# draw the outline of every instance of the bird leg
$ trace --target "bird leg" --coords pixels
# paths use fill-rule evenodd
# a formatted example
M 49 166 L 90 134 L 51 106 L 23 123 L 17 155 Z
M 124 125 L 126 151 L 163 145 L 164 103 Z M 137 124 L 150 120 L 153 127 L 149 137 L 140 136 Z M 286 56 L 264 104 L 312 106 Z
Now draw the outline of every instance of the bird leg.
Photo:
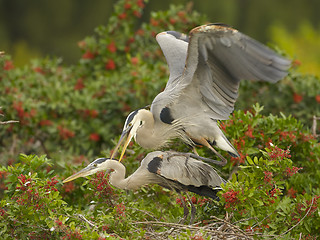
M 191 209 L 191 215 L 189 225 L 190 225 L 194 222 L 196 211 L 196 209 L 193 203 L 188 194 L 189 193 L 186 193 L 189 203 L 190 201 Z
M 178 223 L 180 224 L 184 224 L 184 223 L 186 220 L 189 214 L 189 210 L 183 197 L 180 192 L 179 194 L 183 208 L 184 208 L 184 216 L 181 220 L 180 219 Z
M 195 142 L 202 145 L 207 147 L 217 155 L 221 160 L 222 161 L 218 161 L 214 160 L 210 161 L 210 162 L 220 166 L 225 166 L 227 164 L 227 160 L 211 146 L 206 139 L 202 138 L 198 139 L 191 139 Z
M 196 149 L 193 145 L 192 149 L 195 155 L 199 156 L 199 154 L 198 154 Z

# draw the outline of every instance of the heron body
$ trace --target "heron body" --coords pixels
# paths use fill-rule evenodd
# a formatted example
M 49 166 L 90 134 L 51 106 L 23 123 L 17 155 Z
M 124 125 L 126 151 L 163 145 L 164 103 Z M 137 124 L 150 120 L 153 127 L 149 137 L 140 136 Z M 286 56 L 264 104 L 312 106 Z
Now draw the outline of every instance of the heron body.
M 203 145 L 209 148 L 217 154 L 212 146 L 216 146 L 234 156 L 239 156 L 237 151 L 228 140 L 218 126 L 217 120 L 226 120 L 232 112 L 238 95 L 239 84 L 241 79 L 254 80 L 259 80 L 274 83 L 285 77 L 291 62 L 259 42 L 228 26 L 221 24 L 209 24 L 191 29 L 189 36 L 173 31 L 159 33 L 156 38 L 166 58 L 170 72 L 169 79 L 163 92 L 159 93 L 152 102 L 150 110 L 140 109 L 129 114 L 125 123 L 122 135 L 114 151 L 116 151 L 125 136 L 128 136 L 120 160 L 128 144 L 133 136 L 141 147 L 155 149 L 165 146 L 171 139 L 179 138 L 189 145 Z
M 221 189 L 220 184 L 227 182 L 220 177 L 216 171 L 208 164 L 190 157 L 187 157 L 178 153 L 170 152 L 156 151 L 151 153 L 150 153 L 142 160 L 139 168 L 131 175 L 125 178 L 126 170 L 124 165 L 118 161 L 105 158 L 101 158 L 97 159 L 91 163 L 85 168 L 69 177 L 62 182 L 66 183 L 80 177 L 83 177 L 97 173 L 99 171 L 103 171 L 109 169 L 114 171 L 110 173 L 109 181 L 112 185 L 118 188 L 128 190 L 135 190 L 142 186 L 149 184 L 157 184 L 171 190 L 175 190 L 178 192 L 185 191 L 189 191 L 215 199 L 218 199 L 215 193 Z

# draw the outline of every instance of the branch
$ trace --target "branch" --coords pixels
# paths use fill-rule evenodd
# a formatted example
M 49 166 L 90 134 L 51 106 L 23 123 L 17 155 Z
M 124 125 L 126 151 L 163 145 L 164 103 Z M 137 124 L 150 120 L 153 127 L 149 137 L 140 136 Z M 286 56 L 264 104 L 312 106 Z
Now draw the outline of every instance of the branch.
M 320 136 L 320 134 L 317 134 L 316 130 L 317 132 L 317 120 L 320 120 L 320 117 L 316 117 L 314 114 L 313 119 L 313 121 L 311 129 L 312 130 L 312 134 L 315 138 L 316 137 Z
M 314 203 L 314 199 L 316 198 L 312 198 L 312 201 L 310 206 L 308 210 L 304 216 L 299 220 L 301 221 L 299 221 L 293 226 L 283 233 L 278 236 L 282 236 L 286 234 L 299 225 L 310 212 Z
M 15 123 L 19 123 L 19 121 L 11 120 L 7 121 L 4 122 L 0 121 L 0 125 L 3 125 Z
M 79 214 L 75 214 L 75 216 L 76 216 L 81 220 L 89 224 L 89 226 L 94 227 L 92 228 L 96 228 L 98 227 L 84 217 L 83 215 Z

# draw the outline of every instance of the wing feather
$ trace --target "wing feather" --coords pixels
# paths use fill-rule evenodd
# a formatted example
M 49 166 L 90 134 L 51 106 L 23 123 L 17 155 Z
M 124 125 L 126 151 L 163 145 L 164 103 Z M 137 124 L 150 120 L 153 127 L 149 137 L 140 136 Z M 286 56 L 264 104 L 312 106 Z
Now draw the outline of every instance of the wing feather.
M 162 106 L 171 104 L 172 109 L 176 103 L 188 97 L 184 91 L 188 87 L 200 90 L 201 97 L 194 97 L 194 106 L 198 106 L 205 103 L 207 108 L 211 110 L 213 119 L 227 119 L 233 110 L 238 94 L 239 83 L 241 79 L 254 80 L 260 80 L 275 83 L 287 75 L 291 62 L 257 41 L 230 27 L 219 24 L 210 24 L 197 27 L 190 31 L 189 39 L 189 43 L 178 38 L 170 37 L 170 41 L 164 41 L 165 35 L 160 35 L 163 41 L 158 41 L 166 57 L 170 71 L 170 78 L 165 89 L 163 94 L 157 99 Z M 181 44 L 179 55 L 171 50 Z M 169 45 L 174 42 L 170 48 Z
M 157 164 L 157 170 L 153 172 L 164 178 L 171 180 L 176 181 L 186 186 L 191 185 L 197 187 L 201 186 L 218 187 L 226 181 L 220 177 L 213 167 L 208 164 L 201 161 L 183 156 L 170 155 L 170 153 L 157 151 L 157 152 L 148 153 L 150 154 L 144 159 L 148 159 L 148 163 L 157 157 L 161 156 L 161 164 Z

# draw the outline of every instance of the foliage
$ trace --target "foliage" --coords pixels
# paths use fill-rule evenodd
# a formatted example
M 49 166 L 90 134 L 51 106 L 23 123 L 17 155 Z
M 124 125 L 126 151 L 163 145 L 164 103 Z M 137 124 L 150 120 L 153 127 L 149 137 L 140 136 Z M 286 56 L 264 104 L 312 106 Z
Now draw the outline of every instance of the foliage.
M 168 73 L 162 54 L 154 39 L 156 33 L 167 29 L 185 32 L 205 21 L 203 16 L 182 6 L 171 6 L 169 10 L 151 13 L 149 23 L 142 23 L 140 19 L 145 2 L 138 0 L 121 0 L 115 6 L 114 12 L 107 25 L 96 28 L 94 36 L 90 36 L 78 43 L 83 55 L 77 65 L 63 66 L 59 58 L 38 59 L 22 68 L 17 68 L 9 56 L 0 56 L 0 107 L 1 121 L 5 122 L 12 119 L 19 120 L 19 124 L 0 125 L 0 144 L 1 160 L 0 185 L 1 207 L 0 212 L 1 238 L 59 239 L 150 238 L 154 238 L 167 230 L 169 225 L 156 225 L 151 227 L 137 222 L 156 221 L 160 223 L 176 223 L 184 212 L 177 194 L 156 186 L 146 187 L 134 192 L 125 192 L 111 187 L 102 172 L 86 180 L 81 179 L 62 185 L 61 180 L 80 169 L 99 154 L 108 155 L 115 143 L 114 139 L 121 131 L 124 119 L 131 110 L 145 106 L 164 88 Z M 224 156 L 231 160 L 221 171 L 222 176 L 231 179 L 220 194 L 221 201 L 217 202 L 191 194 L 191 200 L 196 205 L 198 228 L 182 228 L 180 238 L 200 239 L 212 236 L 209 227 L 212 215 L 222 218 L 229 212 L 229 221 L 248 236 L 281 235 L 284 239 L 297 238 L 300 233 L 306 238 L 313 239 L 319 237 L 319 210 L 318 206 L 320 174 L 319 170 L 320 146 L 304 125 L 289 113 L 308 123 L 313 114 L 319 115 L 319 80 L 312 76 L 298 74 L 294 68 L 287 78 L 274 85 L 260 83 L 242 82 L 237 107 L 248 111 L 235 111 L 230 120 L 219 123 L 241 155 L 240 159 Z M 124 160 L 129 174 L 137 168 L 146 151 L 135 144 L 131 144 Z M 190 151 L 187 147 L 176 141 L 169 147 L 181 151 Z M 212 157 L 212 152 L 201 148 L 197 151 L 204 157 Z M 268 114 L 272 112 L 278 115 L 281 111 L 280 117 Z M 258 103 L 251 107 L 256 102 L 263 103 L 264 109 Z
M 222 172 L 227 178 L 227 174 L 238 168 L 237 174 L 233 174 L 230 180 L 219 194 L 222 201 L 218 202 L 191 194 L 191 199 L 197 209 L 196 221 L 201 223 L 198 227 L 204 227 L 211 221 L 211 215 L 223 218 L 225 210 L 230 213 L 229 219 L 240 227 L 248 236 L 265 237 L 280 236 L 285 239 L 295 239 L 301 234 L 307 239 L 314 239 L 318 237 L 320 219 L 318 202 L 320 191 L 318 183 L 320 179 L 319 165 L 320 149 L 319 144 L 309 133 L 302 129 L 301 123 L 291 117 L 262 116 L 259 112 L 261 108 L 256 104 L 251 112 L 236 111 L 230 120 L 223 123 L 230 138 L 234 139 L 234 144 L 243 155 L 242 159 L 232 159 Z M 111 187 L 104 177 L 104 173 L 99 173 L 87 180 L 79 179 L 67 184 L 61 185 L 61 180 L 72 173 L 55 167 L 44 155 L 40 157 L 21 155 L 17 164 L 1 168 L 2 188 L 6 189 L 1 205 L 1 225 L 6 226 L 1 233 L 5 240 L 16 236 L 34 239 L 102 239 L 108 236 L 127 238 L 138 238 L 151 236 L 150 228 L 138 223 L 154 221 L 163 222 L 163 226 L 153 226 L 153 234 L 160 233 L 165 229 L 165 223 L 176 222 L 184 214 L 177 194 L 156 186 L 145 187 L 135 192 L 125 192 Z M 129 173 L 138 167 L 139 160 L 145 155 L 139 146 L 133 145 L 124 160 Z M 193 230 L 181 232 L 181 239 L 189 238 L 199 233 Z M 209 157 L 212 154 L 200 148 L 201 155 Z M 209 232 L 203 231 L 201 237 L 211 236 Z

